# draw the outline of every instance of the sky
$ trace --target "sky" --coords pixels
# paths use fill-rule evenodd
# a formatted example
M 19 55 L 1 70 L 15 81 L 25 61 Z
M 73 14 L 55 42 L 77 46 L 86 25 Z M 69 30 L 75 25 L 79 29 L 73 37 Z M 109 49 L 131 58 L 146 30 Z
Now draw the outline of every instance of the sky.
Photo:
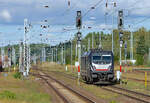
M 123 10 L 124 12 L 124 29 L 129 29 L 129 25 L 131 26 L 130 30 L 134 31 L 143 26 L 149 30 L 150 28 L 150 1 L 148 0 L 4 0 L 0 0 L 0 41 L 1 39 L 0 45 L 5 44 L 12 43 L 16 43 L 23 39 L 24 35 L 24 19 L 27 18 L 29 24 L 30 22 L 33 26 L 28 34 L 31 38 L 30 37 L 30 42 L 38 42 L 47 38 L 49 42 L 55 44 L 59 42 L 63 42 L 66 40 L 70 40 L 74 35 L 77 31 L 75 27 L 75 25 L 76 11 L 81 10 L 82 12 L 83 29 L 81 30 L 83 37 L 88 33 L 91 32 L 98 32 L 102 31 L 106 32 L 111 33 L 112 27 L 115 28 L 117 29 L 117 22 L 118 10 Z M 49 22 L 44 25 L 49 25 L 49 28 L 46 30 L 41 29 L 40 24 L 45 20 L 49 20 L 47 21 Z M 116 7 L 113 7 L 113 2 L 116 2 Z M 89 9 L 95 5 L 95 9 L 91 10 Z M 108 7 L 106 9 L 106 2 L 108 3 Z M 91 29 L 87 29 L 90 25 Z M 48 5 L 48 8 L 43 7 Z M 70 1 L 70 5 L 69 7 L 68 3 Z M 113 26 L 112 25 L 113 20 L 114 21 Z M 41 38 L 40 34 L 43 34 Z M 90 10 L 90 12 L 86 11 Z M 104 15 L 107 14 L 106 16 Z

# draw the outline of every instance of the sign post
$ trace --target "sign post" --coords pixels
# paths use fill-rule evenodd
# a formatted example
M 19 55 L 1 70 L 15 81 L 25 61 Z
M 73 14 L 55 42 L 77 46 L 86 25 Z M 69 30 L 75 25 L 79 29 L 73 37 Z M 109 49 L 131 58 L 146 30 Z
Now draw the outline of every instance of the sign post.
M 127 41 L 125 41 L 125 72 L 127 72 L 127 58 L 126 60 L 127 56 Z

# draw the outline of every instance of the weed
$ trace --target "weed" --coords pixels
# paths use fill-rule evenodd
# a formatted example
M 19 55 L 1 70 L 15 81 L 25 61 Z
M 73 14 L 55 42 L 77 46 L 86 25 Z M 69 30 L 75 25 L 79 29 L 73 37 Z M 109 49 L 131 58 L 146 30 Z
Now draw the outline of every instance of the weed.
M 113 100 L 111 101 L 109 102 L 111 103 L 117 103 L 117 102 Z
M 20 72 L 16 72 L 13 76 L 15 77 L 13 78 L 20 79 L 21 77 L 21 73 Z
M 16 99 L 16 94 L 9 91 L 2 91 L 4 92 L 0 93 L 0 98 L 3 99 L 3 98 L 10 99 Z

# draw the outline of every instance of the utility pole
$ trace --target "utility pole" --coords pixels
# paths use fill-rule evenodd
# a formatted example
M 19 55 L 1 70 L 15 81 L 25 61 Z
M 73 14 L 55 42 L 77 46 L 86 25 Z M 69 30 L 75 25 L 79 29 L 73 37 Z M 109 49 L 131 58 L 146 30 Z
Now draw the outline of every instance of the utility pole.
M 90 49 L 90 38 L 88 38 L 88 52 Z
M 8 64 L 9 64 L 9 72 L 10 72 L 10 67 L 11 67 L 11 57 L 13 56 L 11 55 L 12 53 L 11 53 L 12 50 L 11 48 L 10 45 L 8 46 Z M 10 43 L 9 43 L 10 44 Z
M 92 34 L 92 50 L 94 47 L 94 34 Z
M 66 65 L 66 43 L 64 43 L 64 65 Z
M 114 27 L 114 9 L 116 6 L 116 2 L 113 2 L 113 9 L 112 20 L 112 52 L 114 52 L 114 36 L 113 35 L 114 35 L 113 31 Z
M 56 64 L 57 62 L 57 45 L 56 47 Z
M 99 48 L 102 48 L 102 44 L 101 40 L 102 42 L 101 37 L 101 32 L 99 35 L 99 41 L 100 45 L 99 43 Z
M 77 58 L 77 45 L 76 43 L 75 51 L 75 55 Z
M 23 45 L 23 42 L 21 42 L 19 48 L 19 56 L 20 54 L 19 59 L 19 72 L 22 72 L 23 74 L 24 70 L 23 64 L 24 66 L 23 61 L 23 47 L 22 49 Z
M 56 58 L 55 60 L 55 47 L 53 47 L 53 60 L 55 63 Z
M 46 56 L 45 47 L 43 47 L 42 50 L 42 62 L 45 62 L 46 60 Z
M 34 65 L 36 65 L 36 61 L 37 57 L 35 53 L 33 56 L 33 61 Z
M 130 60 L 133 60 L 133 33 L 131 29 L 130 38 Z M 129 24 L 129 28 L 130 30 L 130 26 Z
M 54 62 L 54 53 L 53 48 L 51 48 L 52 50 L 52 56 L 51 54 L 52 58 L 52 62 Z
M 61 44 L 61 59 L 62 65 L 64 63 L 63 60 L 63 44 Z
M 16 56 L 14 46 L 12 49 L 12 60 L 15 67 L 16 64 Z
M 73 72 L 72 67 L 72 39 L 70 43 L 71 43 L 71 69 Z
M 127 41 L 125 41 L 125 47 L 124 45 L 125 49 L 125 66 L 127 66 Z M 127 71 L 126 67 L 125 69 L 125 73 Z
M 23 56 L 24 60 L 24 64 L 23 62 L 24 70 L 23 68 L 24 71 L 23 72 L 24 76 L 28 76 L 29 75 L 30 65 L 30 47 L 29 38 L 30 38 L 28 34 L 27 36 L 28 31 L 29 33 L 30 25 L 28 25 L 28 20 L 26 19 L 24 19 L 24 44 L 23 42 L 24 48 L 24 58 Z
M 23 63 L 24 69 L 23 68 L 24 71 L 23 72 L 25 77 L 27 75 L 25 71 L 26 71 L 27 65 L 27 56 L 26 58 L 27 54 L 27 21 L 28 23 L 27 19 L 24 19 L 24 58 L 23 56 L 24 60 L 24 65 Z
M 5 52 L 4 47 L 1 47 L 1 56 L 2 68 L 4 68 L 5 64 Z

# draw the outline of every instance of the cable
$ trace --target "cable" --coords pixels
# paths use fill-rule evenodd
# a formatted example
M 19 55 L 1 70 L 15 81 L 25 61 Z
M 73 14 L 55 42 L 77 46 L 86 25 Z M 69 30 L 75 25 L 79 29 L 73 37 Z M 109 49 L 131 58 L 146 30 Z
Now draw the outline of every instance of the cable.
M 150 15 L 149 17 L 147 17 L 140 21 L 133 24 L 135 25 L 139 24 L 146 21 L 146 20 L 150 19 Z
M 134 6 L 136 6 L 137 3 L 139 3 L 139 1 L 144 1 L 142 0 L 138 0 L 131 5 L 128 7 L 132 7 L 132 8 L 128 8 L 128 9 L 132 9 Z
M 101 0 L 99 1 L 86 12 L 82 17 L 84 17 L 92 10 L 96 8 L 96 6 L 97 6 L 104 0 Z

